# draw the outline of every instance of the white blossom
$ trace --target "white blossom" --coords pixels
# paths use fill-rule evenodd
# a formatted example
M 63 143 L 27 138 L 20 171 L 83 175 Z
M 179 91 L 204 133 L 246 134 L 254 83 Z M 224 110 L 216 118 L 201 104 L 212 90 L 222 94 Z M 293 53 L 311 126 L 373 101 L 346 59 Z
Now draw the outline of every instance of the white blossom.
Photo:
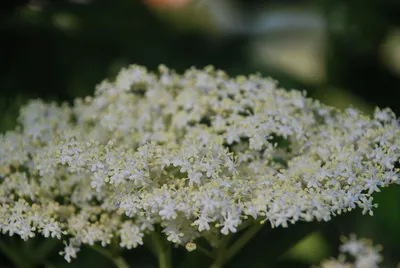
M 141 231 L 139 227 L 129 222 L 124 222 L 120 231 L 121 241 L 120 245 L 121 247 L 125 247 L 129 249 L 135 248 L 139 245 L 143 245 L 143 240 L 142 238 L 144 235 Z
M 336 215 L 358 208 L 365 214 L 372 214 L 374 208 L 373 193 L 393 183 L 400 183 L 397 166 L 400 158 L 400 124 L 393 112 L 388 109 L 377 109 L 371 117 L 354 109 L 338 110 L 311 99 L 301 92 L 279 89 L 275 81 L 257 75 L 230 77 L 223 71 L 208 67 L 203 70 L 192 68 L 180 75 L 162 65 L 157 73 L 148 72 L 144 67 L 133 65 L 121 71 L 114 82 L 103 82 L 97 87 L 93 96 L 75 100 L 73 105 L 50 103 L 36 100 L 21 108 L 17 129 L 0 135 L 0 229 L 3 234 L 17 235 L 26 240 L 38 233 L 46 237 L 61 239 L 71 238 L 62 254 L 68 262 L 75 257 L 82 244 L 94 245 L 98 243 L 105 247 L 115 241 L 122 247 L 133 248 L 143 244 L 144 235 L 161 229 L 167 240 L 183 246 L 203 235 L 210 241 L 216 241 L 221 235 L 230 235 L 252 220 L 276 226 L 289 227 L 299 221 L 328 221 Z M 371 252 L 369 257 L 355 263 L 362 268 L 363 260 L 375 264 L 378 257 Z M 346 253 L 354 252 L 355 246 L 349 242 Z
M 379 253 L 381 249 L 380 246 L 374 246 L 370 240 L 364 239 L 358 239 L 355 235 L 351 235 L 349 238 L 345 237 L 342 238 L 342 244 L 340 247 L 340 251 L 342 254 L 336 259 L 325 260 L 320 264 L 319 268 L 366 268 L 376 268 L 380 267 L 379 264 L 382 260 L 381 254 Z

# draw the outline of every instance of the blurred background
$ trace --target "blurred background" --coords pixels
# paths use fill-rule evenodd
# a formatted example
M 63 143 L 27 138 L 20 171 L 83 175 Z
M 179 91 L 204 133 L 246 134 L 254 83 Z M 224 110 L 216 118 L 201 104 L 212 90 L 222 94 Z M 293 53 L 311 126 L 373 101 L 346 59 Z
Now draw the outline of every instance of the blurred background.
M 75 97 L 92 94 L 96 84 L 106 78 L 112 78 L 121 67 L 136 63 L 154 69 L 161 63 L 180 71 L 192 66 L 201 67 L 211 64 L 233 75 L 258 72 L 278 80 L 282 88 L 306 90 L 309 96 L 320 99 L 324 103 L 343 108 L 352 106 L 369 113 L 377 106 L 390 107 L 400 116 L 400 0 L 394 0 L 193 0 L 60 0 L 56 1 L 38 0 L 3 1 L 0 17 L 0 132 L 14 127 L 19 106 L 31 98 L 71 102 Z M 384 247 L 385 267 L 395 267 L 400 260 L 400 187 L 394 186 L 375 195 L 378 205 L 374 217 L 363 216 L 357 211 L 338 217 L 331 223 L 323 225 L 299 241 L 276 265 L 276 267 L 306 267 L 327 257 L 337 254 L 338 238 L 341 234 L 355 233 L 372 239 Z M 55 253 L 37 267 L 111 267 L 111 263 L 88 248 L 69 266 Z M 244 251 L 240 257 L 246 260 L 262 255 L 281 240 L 256 240 L 249 245 L 254 251 Z M 155 267 L 154 257 L 141 249 L 124 254 L 139 267 Z M 4 251 L 0 256 L 0 267 L 13 267 L 9 257 Z M 42 241 L 34 241 L 17 252 L 22 257 L 29 255 L 29 248 Z M 266 267 L 262 258 L 247 267 Z M 13 241 L 17 250 L 22 244 L 18 241 Z M 0 236 L 1 240 L 11 240 Z M 290 235 L 283 232 L 282 237 Z

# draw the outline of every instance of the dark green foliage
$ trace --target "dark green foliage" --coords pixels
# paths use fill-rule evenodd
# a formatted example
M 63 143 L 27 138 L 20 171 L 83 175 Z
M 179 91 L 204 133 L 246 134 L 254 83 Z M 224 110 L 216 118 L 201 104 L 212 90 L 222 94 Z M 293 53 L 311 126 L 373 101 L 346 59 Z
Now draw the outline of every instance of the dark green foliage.
M 298 2 L 311 3 L 323 11 L 327 20 L 328 34 L 327 63 L 327 78 L 324 85 L 306 84 L 283 72 L 272 69 L 259 70 L 248 57 L 249 44 L 255 37 L 244 35 L 223 35 L 210 37 L 203 33 L 194 31 L 181 31 L 171 26 L 138 0 L 93 0 L 86 4 L 77 4 L 72 1 L 45 1 L 40 11 L 26 8 L 29 1 L 4 1 L 0 14 L 0 131 L 14 127 L 19 106 L 31 97 L 71 102 L 75 97 L 91 94 L 96 84 L 108 77 L 113 77 L 121 67 L 134 63 L 154 69 L 161 63 L 180 72 L 191 66 L 201 67 L 212 64 L 232 75 L 259 72 L 277 79 L 283 87 L 305 90 L 312 95 L 316 87 L 333 86 L 346 89 L 379 106 L 390 106 L 399 116 L 400 112 L 400 77 L 387 68 L 381 61 L 380 49 L 391 28 L 400 26 L 400 0 L 354 0 L 282 1 L 288 4 Z M 386 267 L 394 267 L 400 255 L 398 244 L 400 240 L 400 187 L 393 187 L 375 195 L 379 206 L 374 217 L 364 216 L 354 213 L 338 217 L 330 224 L 308 223 L 300 224 L 287 228 L 271 229 L 267 224 L 250 242 L 243 250 L 228 263 L 227 267 L 267 267 L 265 263 L 273 261 L 276 267 L 308 267 L 303 263 L 280 258 L 288 248 L 316 229 L 320 229 L 327 243 L 336 249 L 339 235 L 356 232 L 361 236 L 370 237 L 385 247 Z M 77 259 L 70 266 L 56 253 L 62 249 L 62 243 L 38 238 L 24 244 L 19 238 L 0 236 L 0 245 L 12 245 L 0 252 L 0 267 L 9 267 L 111 267 L 113 263 L 89 248 L 84 248 Z M 198 251 L 188 253 L 181 248 L 172 250 L 175 267 L 208 267 L 210 260 Z M 156 258 L 146 247 L 123 252 L 124 258 L 134 267 L 157 267 Z M 243 1 L 239 3 L 246 11 L 249 19 L 264 1 Z M 272 141 L 283 149 L 290 149 L 289 141 L 274 136 Z M 57 27 L 57 16 L 71 21 L 70 28 Z M 210 118 L 201 118 L 201 125 L 210 126 Z M 249 107 L 245 115 L 251 115 L 253 108 Z M 143 90 L 136 88 L 137 94 L 144 94 Z M 13 260 L 15 253 L 21 260 Z

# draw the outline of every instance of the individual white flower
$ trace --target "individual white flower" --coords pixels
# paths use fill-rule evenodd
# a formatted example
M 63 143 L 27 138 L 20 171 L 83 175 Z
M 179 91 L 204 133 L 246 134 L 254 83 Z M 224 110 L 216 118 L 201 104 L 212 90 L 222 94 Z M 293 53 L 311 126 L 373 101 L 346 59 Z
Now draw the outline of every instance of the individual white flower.
M 223 216 L 223 226 L 225 226 L 221 229 L 221 233 L 225 235 L 229 234 L 231 231 L 231 233 L 235 233 L 237 230 L 237 228 L 242 221 L 241 221 L 239 217 L 234 215 L 233 213 L 227 212 L 226 215 Z
M 64 255 L 64 259 L 69 263 L 71 262 L 72 258 L 77 258 L 77 252 L 81 251 L 80 250 L 79 248 L 74 245 L 74 243 L 70 241 L 68 244 L 66 242 L 65 245 L 64 251 L 62 251 L 61 250 L 60 255 Z
M 173 202 L 169 202 L 169 203 L 163 205 L 160 211 L 159 210 L 159 215 L 163 218 L 167 220 L 171 220 L 176 218 L 177 217 L 176 208 L 175 204 Z
M 135 248 L 139 245 L 143 245 L 143 239 L 144 234 L 143 234 L 138 226 L 133 224 L 129 222 L 124 222 L 121 229 L 120 230 L 120 234 L 121 240 L 120 245 L 121 247 L 125 247 L 129 249 Z
M 201 215 L 200 215 L 198 219 L 193 222 L 193 225 L 198 227 L 199 232 L 201 232 L 205 230 L 210 230 L 210 226 L 209 224 L 211 221 L 211 219 L 206 216 L 208 215 L 203 214 Z
M 61 239 L 61 237 L 63 233 L 58 223 L 53 221 L 49 221 L 51 222 L 46 223 L 43 228 L 42 233 L 44 237 L 49 238 L 49 237 L 54 238 Z

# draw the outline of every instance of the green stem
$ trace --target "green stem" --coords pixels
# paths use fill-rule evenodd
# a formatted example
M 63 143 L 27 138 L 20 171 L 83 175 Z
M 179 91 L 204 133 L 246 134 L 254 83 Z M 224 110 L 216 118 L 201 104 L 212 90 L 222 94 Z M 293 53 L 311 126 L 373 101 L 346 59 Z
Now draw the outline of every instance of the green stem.
M 154 243 L 151 237 L 150 236 L 146 236 L 143 238 L 144 244 L 144 245 L 154 256 L 158 258 L 157 250 L 156 249 L 154 245 Z
M 113 260 L 114 264 L 119 268 L 130 268 L 128 264 L 122 256 L 118 256 L 120 257 L 115 257 Z
M 227 262 L 241 249 L 250 241 L 253 237 L 263 226 L 263 224 L 257 223 L 256 223 L 248 229 L 227 251 L 225 258 L 225 262 Z
M 92 245 L 91 248 L 101 254 L 106 257 L 114 263 L 117 268 L 130 268 L 128 264 L 122 256 L 115 256 L 108 250 L 102 247 L 97 245 Z
M 35 251 L 33 256 L 32 257 L 35 261 L 37 263 L 42 263 L 55 248 L 60 241 L 55 239 L 45 239 Z
M 214 255 L 208 250 L 203 248 L 198 245 L 197 244 L 197 249 L 192 252 L 186 252 L 184 259 L 180 263 L 178 267 L 181 268 L 193 267 L 191 268 L 199 267 L 208 267 L 214 259 Z M 204 256 L 206 255 L 207 257 Z
M 215 252 L 215 260 L 212 264 L 210 268 L 222 268 L 225 263 L 225 257 L 227 246 L 229 242 L 230 236 L 227 235 L 221 239 L 219 244 L 218 247 Z
M 11 248 L 4 244 L 5 243 L 0 242 L 0 249 L 15 266 L 19 268 L 27 268 L 31 266 L 25 262 L 18 253 Z
M 210 258 L 213 258 L 213 256 L 212 252 L 211 252 L 208 250 L 198 245 L 197 244 L 197 249 L 195 250 L 199 250 L 199 252 L 203 253 L 205 255 Z
M 171 257 L 170 259 L 171 249 L 169 245 L 169 244 L 164 243 L 159 233 L 155 231 L 156 232 L 152 232 L 151 236 L 153 244 L 154 244 L 155 250 L 157 253 L 158 260 L 159 264 L 159 268 L 171 268 Z
M 256 223 L 256 221 L 252 219 L 247 219 L 249 220 L 244 221 L 241 225 L 237 227 L 237 232 L 239 232 L 247 228 L 251 225 L 255 223 Z

